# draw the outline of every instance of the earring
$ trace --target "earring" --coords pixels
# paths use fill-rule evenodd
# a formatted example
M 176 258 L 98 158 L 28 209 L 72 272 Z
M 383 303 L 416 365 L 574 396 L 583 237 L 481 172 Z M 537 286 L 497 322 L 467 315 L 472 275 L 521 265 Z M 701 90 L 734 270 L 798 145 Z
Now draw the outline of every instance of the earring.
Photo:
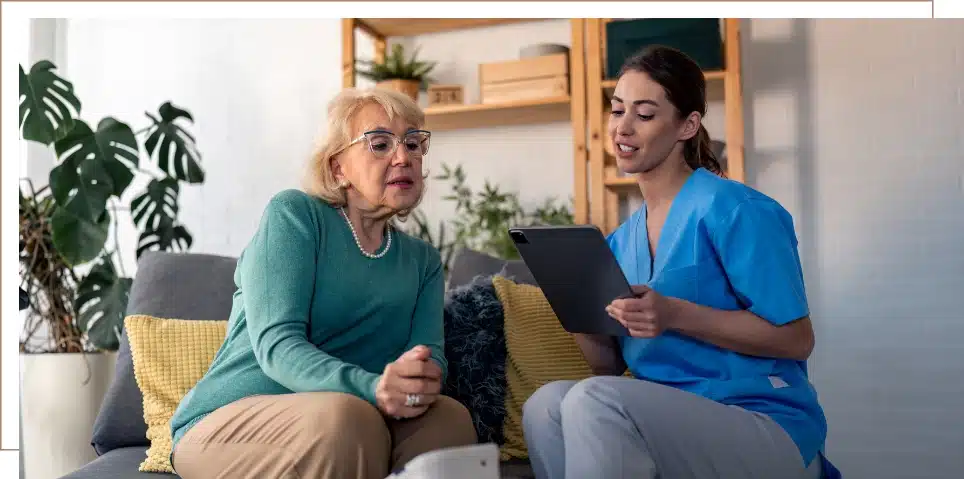
M 350 186 L 350 182 L 348 180 L 344 179 L 342 179 L 339 183 L 338 187 L 342 189 L 346 189 Z

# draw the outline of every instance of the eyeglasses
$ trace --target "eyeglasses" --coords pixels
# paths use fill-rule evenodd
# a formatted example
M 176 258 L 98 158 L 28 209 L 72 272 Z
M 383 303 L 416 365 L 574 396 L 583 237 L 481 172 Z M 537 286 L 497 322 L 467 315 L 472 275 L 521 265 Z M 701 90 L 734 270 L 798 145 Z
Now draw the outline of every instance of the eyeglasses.
M 371 152 L 378 158 L 383 158 L 390 157 L 395 154 L 399 144 L 404 144 L 407 152 L 411 155 L 419 157 L 425 156 L 428 152 L 430 144 L 431 132 L 423 130 L 412 130 L 407 132 L 402 139 L 390 132 L 382 130 L 372 130 L 365 133 L 352 141 L 348 146 L 350 146 L 363 140 L 367 140 Z

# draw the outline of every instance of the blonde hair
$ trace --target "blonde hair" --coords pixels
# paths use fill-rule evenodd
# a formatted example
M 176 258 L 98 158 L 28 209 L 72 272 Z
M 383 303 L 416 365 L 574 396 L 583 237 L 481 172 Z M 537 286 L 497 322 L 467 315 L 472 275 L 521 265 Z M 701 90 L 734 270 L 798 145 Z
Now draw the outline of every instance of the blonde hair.
M 352 121 L 357 113 L 367 104 L 377 104 L 381 106 L 391 122 L 397 116 L 417 128 L 424 126 L 424 114 L 418 105 L 407 95 L 392 90 L 347 88 L 338 93 L 329 103 L 327 109 L 326 129 L 308 162 L 307 169 L 303 182 L 303 187 L 307 193 L 320 198 L 335 206 L 344 206 L 347 202 L 347 194 L 339 185 L 332 170 L 331 159 L 346 148 L 353 139 L 351 129 Z M 415 206 L 419 204 L 424 193 L 424 187 Z M 402 217 L 407 216 L 410 211 L 397 213 Z

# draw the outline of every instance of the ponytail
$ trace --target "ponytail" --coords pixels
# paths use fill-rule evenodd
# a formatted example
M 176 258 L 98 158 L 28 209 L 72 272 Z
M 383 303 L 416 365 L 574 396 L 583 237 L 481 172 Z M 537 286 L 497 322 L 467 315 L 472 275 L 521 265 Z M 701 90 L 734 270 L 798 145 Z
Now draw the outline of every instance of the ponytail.
M 715 154 L 712 150 L 710 137 L 705 127 L 701 124 L 697 133 L 685 143 L 683 155 L 685 160 L 690 167 L 695 170 L 701 167 L 720 176 L 726 176 Z

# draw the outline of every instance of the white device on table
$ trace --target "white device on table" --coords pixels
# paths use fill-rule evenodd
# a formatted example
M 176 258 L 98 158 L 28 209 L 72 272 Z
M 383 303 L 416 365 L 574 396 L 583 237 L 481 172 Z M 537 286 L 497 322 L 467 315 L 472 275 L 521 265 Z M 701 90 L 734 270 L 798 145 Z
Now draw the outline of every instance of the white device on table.
M 391 475 L 387 479 L 500 479 L 499 460 L 499 448 L 493 443 L 442 449 L 421 454 L 406 464 L 403 470 Z

